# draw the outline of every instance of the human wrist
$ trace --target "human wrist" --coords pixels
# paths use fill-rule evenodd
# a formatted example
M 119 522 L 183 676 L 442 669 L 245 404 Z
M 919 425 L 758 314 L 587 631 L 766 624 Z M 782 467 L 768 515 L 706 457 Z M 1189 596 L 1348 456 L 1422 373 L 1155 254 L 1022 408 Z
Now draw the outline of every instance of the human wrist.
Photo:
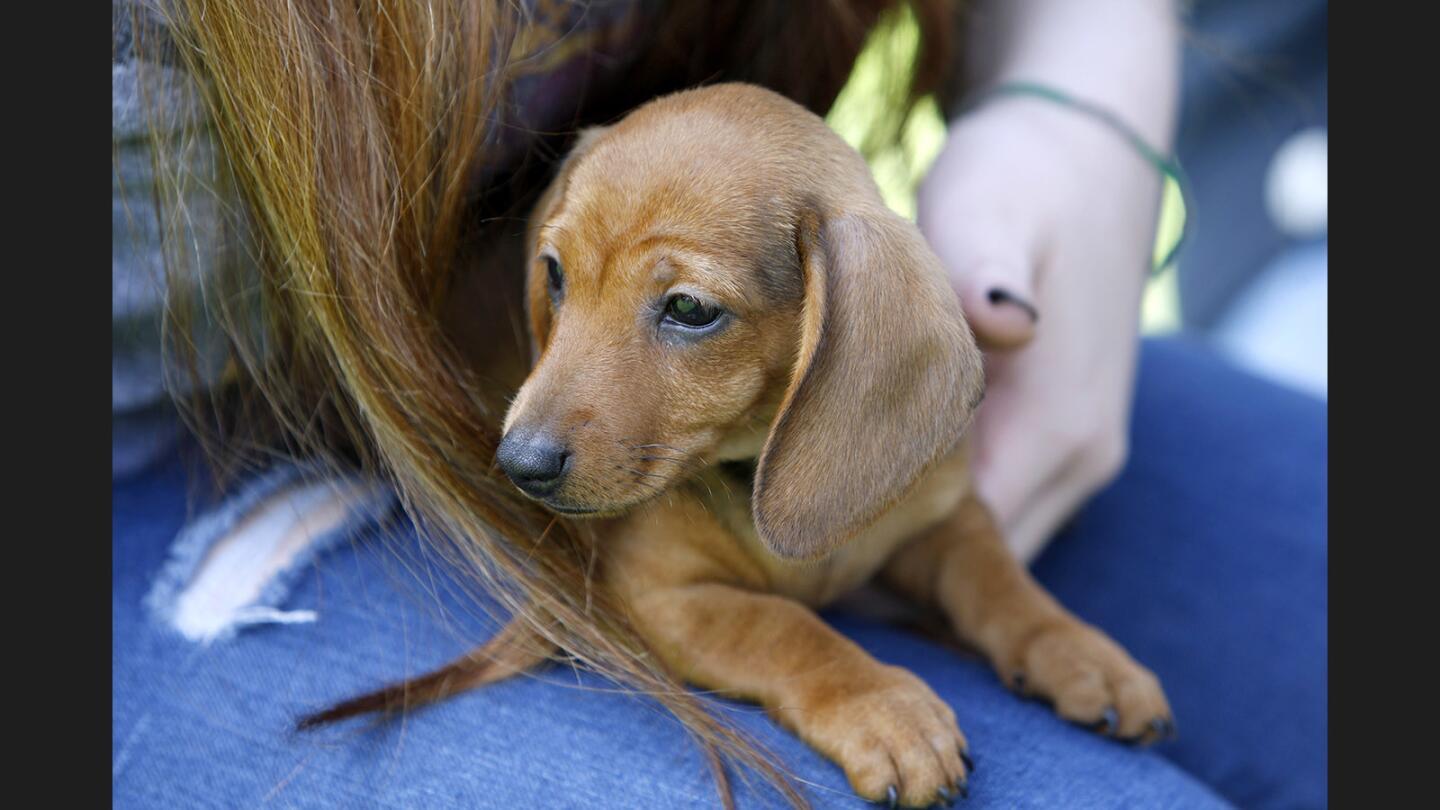
M 1011 152 L 1030 150 L 1030 159 L 1048 165 L 1057 182 L 1068 176 L 1076 181 L 1071 187 L 1088 190 L 1105 189 L 1107 197 L 1133 211 L 1134 201 L 1153 201 L 1158 213 L 1158 185 L 1167 180 L 1173 183 L 1183 198 L 1188 196 L 1185 175 L 1174 156 L 1157 149 L 1115 113 L 1047 84 L 1025 80 L 998 85 L 970 102 L 969 119 L 989 119 L 998 117 L 1007 121 L 1003 138 Z M 1157 272 L 1171 265 L 1184 242 L 1188 227 L 1183 227 L 1178 240 L 1159 256 L 1153 270 Z M 1019 133 L 1027 126 L 1045 138 L 1038 147 Z M 1117 148 L 1130 154 L 1118 155 Z
M 978 175 L 990 183 L 999 182 L 1002 171 L 1006 180 L 1041 193 L 1030 201 L 1050 199 L 1069 209 L 1076 195 L 1091 196 L 1099 189 L 1128 196 L 1158 194 L 1161 173 L 1119 133 L 1088 115 L 1031 94 L 998 94 L 970 107 L 952 123 L 945 148 L 935 168 L 970 178 Z
M 969 30 L 967 72 L 971 80 L 962 104 L 1000 85 L 1020 81 L 1040 82 L 1114 113 L 1161 152 L 1168 152 L 1173 145 L 1180 84 L 1180 19 L 1175 4 L 1161 0 L 1090 0 L 1084 4 L 1067 0 L 981 0 Z

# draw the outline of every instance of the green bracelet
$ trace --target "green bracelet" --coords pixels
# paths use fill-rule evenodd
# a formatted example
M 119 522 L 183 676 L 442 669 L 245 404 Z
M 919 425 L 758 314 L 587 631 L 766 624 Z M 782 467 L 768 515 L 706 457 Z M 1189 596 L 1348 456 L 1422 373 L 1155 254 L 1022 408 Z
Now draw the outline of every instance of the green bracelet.
M 1121 135 L 1161 176 L 1174 182 L 1179 192 L 1184 210 L 1180 234 L 1174 245 L 1154 267 L 1152 273 L 1158 274 L 1174 263 L 1190 232 L 1191 197 L 1187 178 L 1175 157 L 1166 157 L 1152 147 L 1131 127 L 1110 111 L 1069 95 L 1053 87 L 1029 81 L 1016 81 L 1002 84 L 988 90 L 965 106 L 966 112 L 997 96 L 1029 96 L 1044 99 L 1088 115 L 1106 125 Z

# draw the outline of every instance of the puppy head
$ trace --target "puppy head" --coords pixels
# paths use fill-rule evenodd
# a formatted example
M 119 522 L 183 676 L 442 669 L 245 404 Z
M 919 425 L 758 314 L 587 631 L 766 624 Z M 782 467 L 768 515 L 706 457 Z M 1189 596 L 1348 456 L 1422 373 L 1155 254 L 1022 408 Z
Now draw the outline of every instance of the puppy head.
M 982 376 L 978 351 L 936 259 L 914 227 L 884 208 L 862 160 L 815 116 L 766 90 L 723 85 L 651 102 L 611 129 L 587 131 L 536 208 L 530 227 L 527 302 L 537 363 L 508 413 L 497 461 L 522 491 L 564 514 L 613 514 L 666 490 L 705 464 L 727 459 L 759 458 L 752 505 L 759 536 L 780 557 L 820 558 L 869 524 L 956 443 L 980 395 Z

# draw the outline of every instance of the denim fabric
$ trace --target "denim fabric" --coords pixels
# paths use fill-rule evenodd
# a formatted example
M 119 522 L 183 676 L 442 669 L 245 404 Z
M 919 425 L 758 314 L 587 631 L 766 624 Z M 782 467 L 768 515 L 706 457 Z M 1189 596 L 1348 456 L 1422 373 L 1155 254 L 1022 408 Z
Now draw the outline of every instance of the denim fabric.
M 1199 349 L 1171 340 L 1146 346 L 1140 378 L 1131 464 L 1036 564 L 1036 574 L 1082 617 L 1106 629 L 1161 675 L 1177 712 L 1181 740 L 1150 750 L 1134 749 L 1090 734 L 1005 691 L 986 664 L 893 627 L 831 611 L 828 620 L 879 658 L 912 669 L 954 707 L 979 761 L 969 804 L 998 807 L 1224 807 L 1222 795 L 1247 807 L 1312 807 L 1325 805 L 1325 406 L 1241 374 Z M 116 483 L 113 492 L 113 798 L 115 807 L 685 807 L 717 804 L 703 759 L 680 727 L 649 700 L 612 691 L 603 680 L 558 666 L 451 700 L 384 726 L 358 722 L 305 736 L 289 731 L 297 714 L 447 661 L 494 626 L 406 530 L 371 531 L 304 562 L 280 608 L 316 611 L 314 623 L 247 627 L 225 642 L 196 646 L 162 624 L 142 604 L 187 516 L 185 468 L 175 460 Z M 749 706 L 723 704 L 732 717 L 803 779 L 817 807 L 866 807 L 849 790 L 842 772 Z M 739 782 L 740 807 L 778 807 L 776 796 Z
M 1211 351 L 1178 339 L 1150 343 L 1144 350 L 1134 409 L 1131 458 L 1119 480 L 1092 502 L 1034 564 L 1036 577 L 1075 613 L 1106 630 L 1161 677 L 1180 726 L 1180 740 L 1163 749 L 1168 757 L 1239 805 L 1254 808 L 1313 808 L 1327 805 L 1328 577 L 1328 409 L 1323 401 L 1239 371 Z
M 377 482 L 331 476 L 298 464 L 278 464 L 263 474 L 253 477 L 216 507 L 189 522 L 173 542 L 168 560 L 157 574 L 144 602 L 158 621 L 176 626 L 188 638 L 206 643 L 226 640 L 244 626 L 269 622 L 289 623 L 313 620 L 314 610 L 283 611 L 280 604 L 288 598 L 291 584 L 307 568 L 312 558 L 387 519 L 399 503 L 392 490 Z M 226 567 L 210 558 L 220 539 L 239 532 L 271 498 L 283 497 L 286 503 L 275 508 L 281 521 L 298 517 L 344 488 L 355 493 L 336 524 L 307 533 L 309 537 L 277 574 L 257 577 L 243 559 Z M 247 552 L 264 556 L 275 552 L 271 546 L 255 549 L 255 535 L 281 536 L 289 526 L 271 522 L 268 526 L 249 526 L 251 534 L 234 542 L 251 544 Z M 198 571 L 206 565 L 221 566 L 196 601 L 187 605 L 181 595 L 196 584 Z M 259 586 L 248 598 L 240 583 L 251 580 Z M 228 595 L 220 589 L 222 583 L 240 595 Z

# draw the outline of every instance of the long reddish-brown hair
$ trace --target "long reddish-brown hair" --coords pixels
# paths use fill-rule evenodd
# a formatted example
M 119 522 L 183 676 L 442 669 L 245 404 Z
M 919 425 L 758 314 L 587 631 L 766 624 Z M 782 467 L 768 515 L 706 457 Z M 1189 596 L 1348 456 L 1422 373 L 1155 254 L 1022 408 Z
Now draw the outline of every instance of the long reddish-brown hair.
M 197 332 L 202 323 L 221 329 L 229 344 L 228 362 L 219 386 L 175 386 L 189 391 L 183 409 L 224 473 L 258 465 L 278 452 L 391 481 L 411 521 L 457 565 L 466 566 L 508 614 L 505 628 L 476 652 L 442 669 L 306 718 L 308 726 L 367 711 L 399 712 L 561 656 L 654 697 L 680 720 L 704 748 L 728 806 L 725 761 L 758 772 L 797 806 L 806 802 L 779 768 L 655 663 L 622 609 L 593 581 L 593 542 L 584 525 L 556 519 L 520 498 L 492 465 L 504 405 L 512 391 L 458 347 L 441 317 L 463 267 L 483 275 L 495 296 L 509 296 L 518 267 L 472 266 L 489 241 L 509 231 L 546 180 L 551 161 L 529 160 L 477 188 L 514 70 L 536 47 L 532 21 L 519 4 L 497 0 L 417 0 L 413 2 L 278 0 L 226 3 L 172 0 L 162 4 L 167 49 L 199 83 L 209 130 L 155 139 L 170 300 L 165 333 L 172 369 L 195 375 Z M 575 127 L 606 121 L 657 95 L 706 82 L 744 80 L 770 87 L 823 115 L 835 100 L 869 31 L 898 0 L 715 1 L 667 3 L 638 38 L 633 65 L 612 91 L 585 97 Z M 200 138 L 212 139 L 218 153 L 212 183 L 238 204 L 229 212 L 228 260 L 202 284 L 182 236 L 187 153 Z M 907 0 L 923 35 L 903 95 L 877 118 L 898 122 L 916 100 L 953 78 L 954 13 L 947 0 Z M 566 146 L 562 139 L 534 155 L 556 155 Z M 136 22 L 136 49 L 143 52 L 145 24 Z

